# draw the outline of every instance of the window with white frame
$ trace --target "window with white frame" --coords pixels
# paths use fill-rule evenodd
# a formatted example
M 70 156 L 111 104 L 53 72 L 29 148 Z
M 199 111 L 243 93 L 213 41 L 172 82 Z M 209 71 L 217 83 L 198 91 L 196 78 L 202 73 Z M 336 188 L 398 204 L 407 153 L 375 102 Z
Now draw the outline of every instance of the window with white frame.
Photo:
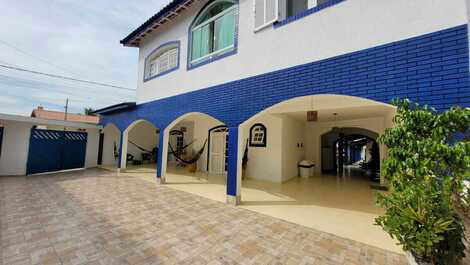
M 147 57 L 145 69 L 145 79 L 149 79 L 160 74 L 176 69 L 178 65 L 179 48 L 177 43 L 172 43 L 159 48 L 153 52 L 150 56 Z
M 255 32 L 265 27 L 270 25 L 278 20 L 279 16 L 279 0 L 254 0 L 255 23 Z
M 267 133 L 266 127 L 262 124 L 254 124 L 250 129 L 250 146 L 257 147 L 266 147 L 266 143 Z
M 190 31 L 191 35 L 190 58 L 190 63 L 196 63 L 210 58 L 213 56 L 234 50 L 236 27 L 237 5 L 235 2 L 227 0 L 216 0 L 208 5 L 195 20 Z

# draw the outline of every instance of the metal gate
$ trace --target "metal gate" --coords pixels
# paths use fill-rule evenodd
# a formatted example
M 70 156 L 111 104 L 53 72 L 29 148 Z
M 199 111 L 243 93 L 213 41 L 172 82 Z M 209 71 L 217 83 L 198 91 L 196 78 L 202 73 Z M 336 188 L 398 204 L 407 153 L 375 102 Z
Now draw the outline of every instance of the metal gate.
M 32 174 L 56 171 L 68 169 L 82 168 L 85 166 L 85 162 L 87 139 L 87 132 L 60 131 L 56 130 L 46 130 L 36 129 L 32 128 L 31 133 L 27 166 L 27 175 Z

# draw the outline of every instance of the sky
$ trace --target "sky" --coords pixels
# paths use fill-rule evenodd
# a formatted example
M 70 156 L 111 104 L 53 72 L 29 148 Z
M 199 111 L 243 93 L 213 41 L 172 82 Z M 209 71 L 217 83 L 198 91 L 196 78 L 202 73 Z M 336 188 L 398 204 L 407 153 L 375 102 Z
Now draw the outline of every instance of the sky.
M 0 9 L 3 13 L 0 17 L 0 65 L 14 66 L 32 70 L 135 89 L 137 84 L 138 48 L 123 47 L 119 41 L 166 5 L 171 0 L 140 0 L 136 1 L 116 0 L 0 0 Z M 0 113 L 30 115 L 32 110 L 40 105 L 47 109 L 63 111 L 66 99 L 69 98 L 69 111 L 75 113 L 81 113 L 86 106 L 96 109 L 126 101 L 135 101 L 135 91 L 112 88 L 56 79 L 7 69 L 0 67 Z

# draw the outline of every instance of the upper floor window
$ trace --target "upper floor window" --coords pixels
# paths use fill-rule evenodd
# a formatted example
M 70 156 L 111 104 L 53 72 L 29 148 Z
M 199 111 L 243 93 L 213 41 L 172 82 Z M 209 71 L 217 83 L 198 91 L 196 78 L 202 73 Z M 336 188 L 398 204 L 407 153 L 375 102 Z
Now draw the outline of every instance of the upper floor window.
M 179 42 L 172 42 L 163 45 L 154 50 L 147 58 L 145 64 L 145 76 L 144 80 L 148 80 L 160 75 L 167 73 L 178 68 L 179 64 Z
M 255 21 L 254 30 L 257 31 L 273 24 L 277 25 L 281 24 L 285 24 L 288 17 L 292 21 L 305 16 L 319 11 L 320 10 L 346 0 L 273 0 L 254 0 L 254 16 L 255 14 L 254 23 Z M 276 22 L 282 22 L 277 24 Z
M 200 14 L 195 20 L 190 31 L 191 46 L 190 47 L 190 63 L 196 63 L 210 59 L 214 56 L 222 54 L 231 51 L 235 49 L 236 20 L 237 8 L 235 2 L 228 0 L 216 0 L 209 4 Z

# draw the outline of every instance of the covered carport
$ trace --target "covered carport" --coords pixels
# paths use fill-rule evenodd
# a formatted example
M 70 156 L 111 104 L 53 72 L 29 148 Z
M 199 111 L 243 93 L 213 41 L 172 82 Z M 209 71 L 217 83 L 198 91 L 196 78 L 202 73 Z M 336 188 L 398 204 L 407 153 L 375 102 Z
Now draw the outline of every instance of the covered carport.
M 93 124 L 66 121 L 41 119 L 23 116 L 6 114 L 0 114 L 0 128 L 1 133 L 0 140 L 0 176 L 10 176 L 31 174 L 74 169 L 92 168 L 97 166 L 98 162 L 99 137 L 101 126 Z

